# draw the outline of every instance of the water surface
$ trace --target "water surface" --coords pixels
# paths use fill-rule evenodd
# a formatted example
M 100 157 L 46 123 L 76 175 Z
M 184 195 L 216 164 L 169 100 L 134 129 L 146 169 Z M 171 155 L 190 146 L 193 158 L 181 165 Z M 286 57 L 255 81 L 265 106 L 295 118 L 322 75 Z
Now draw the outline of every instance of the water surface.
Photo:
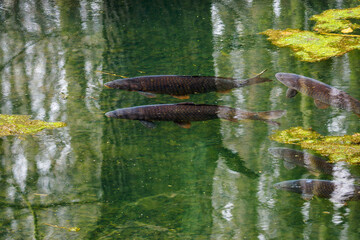
M 352 202 L 346 205 L 323 199 L 303 200 L 300 195 L 279 191 L 272 186 L 279 181 L 304 178 L 339 179 L 347 181 L 349 174 L 359 172 L 358 168 L 339 164 L 333 176 L 313 175 L 303 168 L 286 169 L 282 160 L 269 155 L 268 148 L 283 146 L 267 138 L 276 128 L 262 122 L 248 121 L 237 123 L 220 120 L 193 123 L 191 129 L 184 129 L 171 122 L 159 122 L 156 129 L 147 129 L 136 121 L 111 119 L 105 118 L 104 113 L 118 108 L 149 104 L 176 103 L 183 101 L 169 96 L 149 98 L 134 92 L 105 89 L 102 84 L 121 77 L 114 74 L 128 77 L 167 74 L 219 76 L 246 79 L 268 68 L 264 76 L 271 77 L 273 82 L 234 90 L 227 94 L 215 93 L 192 95 L 189 102 L 224 105 L 254 111 L 287 110 L 287 115 L 280 120 L 282 130 L 296 126 L 311 127 L 325 136 L 359 133 L 358 116 L 333 108 L 319 111 L 309 97 L 299 95 L 292 99 L 285 99 L 286 88 L 274 78 L 276 72 L 292 72 L 317 79 L 346 91 L 356 98 L 360 99 L 360 56 L 359 51 L 318 63 L 299 62 L 289 49 L 280 49 L 272 45 L 259 33 L 269 28 L 278 29 L 292 28 L 311 29 L 310 17 L 330 8 L 344 8 L 357 6 L 358 1 L 281 1 L 275 0 L 185 1 L 103 1 L 99 0 L 75 1 L 26 0 L 0 2 L 0 109 L 2 114 L 30 114 L 33 119 L 67 122 L 67 127 L 22 137 L 5 137 L 0 140 L 0 178 L 1 216 L 0 235 L 3 239 L 264 239 L 359 239 L 360 202 Z M 81 228 L 76 232 L 67 231 L 67 228 Z

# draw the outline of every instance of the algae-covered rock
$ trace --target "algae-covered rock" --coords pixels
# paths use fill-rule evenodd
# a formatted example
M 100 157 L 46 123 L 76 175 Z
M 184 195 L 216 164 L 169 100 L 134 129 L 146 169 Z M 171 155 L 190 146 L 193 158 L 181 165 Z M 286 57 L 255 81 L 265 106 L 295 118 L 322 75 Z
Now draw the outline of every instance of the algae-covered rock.
M 351 20 L 356 19 L 360 19 L 360 5 L 359 7 L 344 9 L 330 9 L 325 11 L 320 14 L 312 16 L 310 19 L 316 21 L 314 28 L 315 31 L 324 32 L 338 32 L 349 33 L 356 29 L 360 29 L 360 25 L 351 21 Z
M 303 31 L 296 29 L 277 30 L 269 29 L 261 33 L 269 36 L 268 40 L 269 40 L 275 45 L 281 47 L 289 47 L 295 52 L 294 55 L 303 61 L 314 62 L 324 60 L 334 56 L 339 56 L 345 54 L 345 53 L 355 49 L 360 49 L 360 38 L 353 38 L 336 35 L 324 35 L 309 31 Z
M 304 31 L 297 29 L 291 29 L 279 30 L 269 29 L 260 33 L 268 36 L 268 39 L 275 45 L 281 47 L 290 47 L 295 53 L 294 55 L 302 61 L 313 62 L 324 60 L 335 56 L 339 56 L 355 49 L 360 49 L 360 35 L 348 35 L 356 29 L 360 29 L 360 25 L 354 22 L 354 20 L 360 19 L 360 5 L 359 7 L 346 9 L 331 9 L 317 15 L 311 16 L 313 17 L 309 19 L 317 22 L 314 27 L 314 31 Z
M 282 131 L 278 131 L 274 134 L 270 136 L 270 139 L 282 143 L 294 144 L 299 145 L 303 148 L 312 150 L 320 154 L 320 155 L 328 157 L 330 162 L 346 161 L 352 164 L 360 164 L 360 134 L 358 133 L 352 135 L 336 136 L 323 136 L 311 129 L 305 129 L 301 127 L 295 127 Z
M 62 122 L 46 122 L 39 120 L 30 120 L 31 116 L 27 115 L 8 115 L 0 114 L 0 137 L 8 136 L 13 135 L 23 135 L 34 134 L 44 129 L 53 129 L 63 127 L 67 125 Z

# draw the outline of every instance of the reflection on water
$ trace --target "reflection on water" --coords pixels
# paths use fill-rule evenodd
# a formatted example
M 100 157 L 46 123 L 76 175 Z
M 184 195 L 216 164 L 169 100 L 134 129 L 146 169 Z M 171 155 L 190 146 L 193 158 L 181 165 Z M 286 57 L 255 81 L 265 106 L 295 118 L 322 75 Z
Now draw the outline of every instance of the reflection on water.
M 275 72 L 292 72 L 320 80 L 359 98 L 359 53 L 355 52 L 319 63 L 303 63 L 296 60 L 288 49 L 279 49 L 271 45 L 260 32 L 270 28 L 282 29 L 291 28 L 311 29 L 310 17 L 329 8 L 357 6 L 358 1 L 245 1 L 241 0 L 219 1 L 119 1 L 83 0 L 47 1 L 24 0 L 20 1 L 0 1 L 0 90 L 1 114 L 30 114 L 33 119 L 67 122 L 67 127 L 50 131 L 44 131 L 34 136 L 2 138 L 0 142 L 1 219 L 0 236 L 5 239 L 143 239 L 166 238 L 192 239 L 203 238 L 226 239 L 233 238 L 268 239 L 329 238 L 358 239 L 359 202 L 351 202 L 346 205 L 334 200 L 343 193 L 334 193 L 332 200 L 316 199 L 307 202 L 295 195 L 278 191 L 272 186 L 277 182 L 292 179 L 309 178 L 310 173 L 304 168 L 285 169 L 281 161 L 268 153 L 269 147 L 280 147 L 267 138 L 275 128 L 258 121 L 244 121 L 239 123 L 217 120 L 193 123 L 191 129 L 183 129 L 166 122 L 154 130 L 144 128 L 131 121 L 105 118 L 104 113 L 119 108 L 153 104 L 176 103 L 181 101 L 170 96 L 159 96 L 154 100 L 132 92 L 104 90 L 103 83 L 119 78 L 102 72 L 130 77 L 169 74 L 230 77 L 244 79 L 268 69 L 264 76 L 274 79 Z M 279 120 L 283 129 L 296 126 L 311 127 L 323 134 L 339 135 L 358 132 L 358 116 L 333 108 L 323 110 L 315 109 L 311 99 L 303 95 L 285 101 L 285 87 L 274 81 L 233 90 L 229 93 L 212 93 L 192 95 L 190 100 L 197 104 L 215 104 L 254 111 L 287 110 L 287 115 Z M 358 169 L 337 164 L 331 178 L 346 184 L 356 182 L 352 176 Z

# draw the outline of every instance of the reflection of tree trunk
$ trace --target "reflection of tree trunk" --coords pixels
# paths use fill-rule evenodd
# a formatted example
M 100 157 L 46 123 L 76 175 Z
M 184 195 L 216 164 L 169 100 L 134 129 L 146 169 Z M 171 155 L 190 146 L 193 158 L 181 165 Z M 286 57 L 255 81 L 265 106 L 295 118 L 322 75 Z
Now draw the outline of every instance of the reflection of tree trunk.
M 65 63 L 66 79 L 68 83 L 68 98 L 74 99 L 74 101 L 68 101 L 67 110 L 68 114 L 68 125 L 72 141 L 72 148 L 78 161 L 82 161 L 98 159 L 98 153 L 96 152 L 96 148 L 90 147 L 89 144 L 94 141 L 93 136 L 96 130 L 91 127 L 91 123 L 89 120 L 96 118 L 98 116 L 93 116 L 87 110 L 84 98 L 86 89 L 85 72 L 85 57 L 83 51 L 83 44 L 79 6 L 79 1 L 66 0 L 59 2 L 60 9 L 61 31 L 61 35 L 65 49 Z

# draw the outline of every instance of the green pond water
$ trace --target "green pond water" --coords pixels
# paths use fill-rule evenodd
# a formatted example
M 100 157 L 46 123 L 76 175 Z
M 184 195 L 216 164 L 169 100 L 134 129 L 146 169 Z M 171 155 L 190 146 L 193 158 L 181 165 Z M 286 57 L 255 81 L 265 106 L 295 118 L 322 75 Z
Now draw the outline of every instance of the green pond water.
M 314 23 L 308 18 L 331 8 L 345 8 L 358 6 L 360 1 L 350 0 L 326 1 L 281 0 L 155 1 L 77 0 L 25 0 L 21 1 L 0 1 L 0 110 L 2 114 L 27 114 L 38 120 L 66 122 L 66 127 L 21 137 L 13 136 L 0 138 L 0 239 L 360 239 L 360 202 L 339 203 L 328 199 L 314 198 L 307 202 L 298 194 L 277 190 L 273 185 L 281 181 L 304 178 L 335 179 L 349 180 L 349 174 L 360 175 L 359 167 L 338 164 L 332 176 L 314 175 L 304 168 L 287 169 L 281 159 L 274 158 L 267 150 L 272 147 L 292 147 L 272 141 L 268 138 L 277 128 L 281 130 L 297 126 L 310 127 L 323 135 L 353 134 L 360 131 L 358 118 L 355 114 L 333 108 L 322 110 L 316 108 L 311 98 L 301 95 L 291 99 L 285 98 L 286 88 L 273 77 L 276 72 L 292 72 L 317 79 L 347 92 L 356 98 L 360 99 L 360 51 L 353 51 L 339 57 L 316 63 L 301 62 L 293 56 L 291 50 L 274 46 L 260 32 L 270 29 L 296 28 L 310 30 Z M 178 103 L 184 101 L 163 94 L 151 99 L 137 93 L 103 88 L 103 83 L 119 78 L 108 73 L 129 77 L 168 74 L 234 77 L 244 79 L 268 69 L 264 76 L 272 78 L 273 82 L 236 89 L 227 94 L 215 93 L 192 95 L 188 102 L 223 105 L 254 111 L 287 110 L 287 115 L 279 120 L 280 128 L 257 121 L 230 122 L 220 119 L 193 123 L 191 129 L 184 129 L 171 122 L 158 122 L 155 129 L 146 128 L 137 121 L 105 118 L 104 113 L 118 108 L 161 103 Z

